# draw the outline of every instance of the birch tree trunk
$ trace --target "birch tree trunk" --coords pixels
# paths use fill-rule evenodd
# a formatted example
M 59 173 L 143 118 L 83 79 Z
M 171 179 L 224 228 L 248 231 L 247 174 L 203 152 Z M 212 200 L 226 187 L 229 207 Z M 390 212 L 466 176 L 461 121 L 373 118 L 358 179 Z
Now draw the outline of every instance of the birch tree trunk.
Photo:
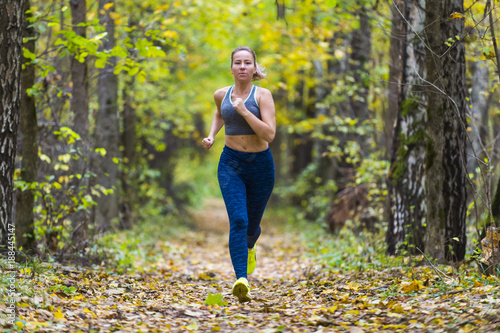
M 466 210 L 466 146 L 465 115 L 466 109 L 465 88 L 465 48 L 462 41 L 456 41 L 455 36 L 464 36 L 464 18 L 449 19 L 453 12 L 464 13 L 463 0 L 444 0 L 440 1 L 426 0 L 426 35 L 429 48 L 426 59 L 429 86 L 428 91 L 428 132 L 426 171 L 427 224 L 425 239 L 426 253 L 440 262 L 460 261 L 464 258 L 466 246 L 465 222 Z M 445 45 L 450 37 L 455 40 L 451 46 Z
M 13 178 L 15 167 L 15 162 L 21 91 L 22 45 L 23 36 L 24 0 L 17 1 L 0 1 L 0 116 L 0 244 L 6 245 L 12 229 L 14 229 L 12 217 L 13 199 Z
M 99 108 L 96 120 L 95 135 L 95 143 L 96 147 L 105 147 L 107 154 L 96 164 L 97 183 L 108 189 L 113 188 L 115 193 L 97 198 L 97 203 L 95 219 L 95 224 L 98 232 L 107 231 L 111 226 L 113 220 L 118 218 L 117 179 L 118 170 L 117 165 L 112 159 L 118 157 L 119 153 L 119 137 L 118 114 L 117 99 L 118 101 L 118 80 L 116 75 L 114 75 L 113 70 L 116 64 L 116 58 L 112 57 L 103 69 L 100 70 L 99 83 L 99 93 L 98 98 Z M 115 44 L 115 35 L 114 21 L 109 14 L 114 7 L 106 10 L 104 6 L 109 3 L 113 3 L 115 0 L 100 0 L 99 4 L 100 22 L 105 27 L 107 34 L 107 40 L 103 41 L 102 49 L 112 49 Z
M 403 42 L 401 48 L 402 56 L 398 56 L 396 52 L 392 53 L 391 63 L 398 63 L 403 73 L 393 73 L 394 77 L 389 80 L 393 82 L 401 82 L 397 121 L 394 133 L 391 162 L 391 171 L 389 175 L 390 211 L 387 235 L 388 253 L 395 254 L 398 246 L 403 244 L 412 252 L 419 252 L 414 248 L 425 249 L 423 243 L 426 207 L 425 200 L 425 181 L 426 113 L 427 99 L 424 91 L 421 87 L 423 83 L 420 77 L 425 77 L 425 48 L 420 36 L 424 30 L 425 18 L 425 0 L 405 0 L 395 3 L 399 6 L 394 9 L 393 15 L 401 17 L 403 14 L 406 21 L 401 25 L 401 29 L 395 32 Z
M 27 94 L 27 89 L 32 88 L 35 83 L 35 69 L 34 65 L 26 65 L 21 76 L 21 93 L 20 122 L 22 165 L 20 179 L 26 182 L 35 182 L 37 177 L 38 155 L 38 131 L 37 116 L 35 102 L 35 98 Z M 22 247 L 24 251 L 29 253 L 35 249 L 36 245 L 34 231 L 34 194 L 32 190 L 18 190 L 16 204 L 16 239 L 18 248 Z M 23 23 L 23 38 L 35 38 L 35 33 L 34 29 L 30 24 L 26 18 Z M 35 54 L 35 39 L 29 39 L 23 46 L 31 52 Z M 30 8 L 30 1 L 26 0 L 24 7 L 24 13 Z M 29 60 L 25 58 L 24 62 L 28 64 Z

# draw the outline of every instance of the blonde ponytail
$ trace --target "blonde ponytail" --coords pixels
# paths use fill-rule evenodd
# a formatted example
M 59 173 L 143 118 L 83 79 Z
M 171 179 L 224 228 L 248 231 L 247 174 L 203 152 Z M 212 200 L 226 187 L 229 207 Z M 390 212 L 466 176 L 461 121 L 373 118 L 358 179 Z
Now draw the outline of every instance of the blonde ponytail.
M 255 81 L 263 79 L 267 77 L 267 72 L 266 68 L 265 68 L 261 66 L 256 62 L 256 71 L 253 75 L 253 78 L 251 78 Z

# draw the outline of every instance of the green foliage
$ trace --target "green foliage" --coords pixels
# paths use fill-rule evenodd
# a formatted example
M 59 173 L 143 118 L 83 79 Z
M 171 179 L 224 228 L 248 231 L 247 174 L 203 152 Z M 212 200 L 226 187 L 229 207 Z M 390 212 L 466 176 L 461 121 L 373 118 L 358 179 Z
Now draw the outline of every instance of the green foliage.
M 74 286 L 68 287 L 64 285 L 58 284 L 50 287 L 48 290 L 50 292 L 58 293 L 58 292 L 62 293 L 67 296 L 70 296 L 76 292 L 77 288 L 73 287 Z
M 389 257 L 385 255 L 386 244 L 384 239 L 385 233 L 384 229 L 376 233 L 365 231 L 358 233 L 353 232 L 353 226 L 348 225 L 354 223 L 348 221 L 347 225 L 333 238 L 325 234 L 324 230 L 317 227 L 309 226 L 308 231 L 305 235 L 307 239 L 311 255 L 316 258 L 323 264 L 336 271 L 343 272 L 352 270 L 357 271 L 361 271 L 369 269 L 379 269 L 398 266 L 401 264 L 402 257 Z
M 42 164 L 41 168 L 45 171 L 44 181 L 28 182 L 17 179 L 21 170 L 17 170 L 14 184 L 17 189 L 23 191 L 33 191 L 35 203 L 34 211 L 35 215 L 35 238 L 43 241 L 39 243 L 39 250 L 44 254 L 47 250 L 46 245 L 51 244 L 48 252 L 52 253 L 63 248 L 70 241 L 71 233 L 74 227 L 71 221 L 72 216 L 81 211 L 89 212 L 96 203 L 95 198 L 113 193 L 114 189 L 108 189 L 99 184 L 91 184 L 96 175 L 88 170 L 89 160 L 95 160 L 105 155 L 105 150 L 97 149 L 95 153 L 90 153 L 82 149 L 80 136 L 68 127 L 62 127 L 53 133 L 54 144 L 61 149 L 49 156 L 39 151 L 39 157 Z M 83 166 L 84 173 L 73 173 L 77 165 Z
M 174 174 L 177 175 L 174 181 L 174 187 L 182 189 L 188 189 L 185 201 L 195 208 L 200 208 L 206 198 L 217 197 L 221 197 L 220 189 L 217 180 L 217 161 L 220 154 L 214 153 L 220 149 L 219 145 L 212 148 L 214 151 L 208 154 L 204 151 L 199 153 L 198 152 L 192 153 L 186 150 L 181 152 L 181 156 L 185 156 L 177 162 Z
M 94 265 L 105 264 L 109 267 L 116 269 L 117 273 L 122 274 L 144 270 L 146 266 L 151 265 L 160 258 L 163 258 L 170 251 L 170 247 L 166 239 L 175 238 L 177 235 L 186 231 L 186 226 L 180 223 L 179 217 L 172 214 L 167 216 L 159 214 L 152 214 L 151 211 L 145 223 L 139 223 L 130 230 L 118 231 L 114 233 L 109 233 L 99 236 L 89 250 L 88 255 Z M 163 244 L 161 249 L 156 248 L 160 241 Z
M 44 264 L 40 258 L 36 257 L 26 257 L 26 262 L 21 265 L 20 266 L 20 273 L 24 275 L 28 278 L 34 278 L 43 274 L 47 272 L 48 271 L 48 267 Z
M 90 255 L 96 258 L 94 263 L 104 262 L 116 268 L 118 273 L 122 274 L 130 270 L 134 270 L 135 268 L 134 264 L 138 258 L 144 258 L 145 256 L 144 250 L 140 246 L 140 242 L 138 238 L 133 238 L 129 232 L 121 233 L 122 238 L 119 237 L 120 233 L 116 234 L 108 234 L 101 237 L 90 250 Z
M 363 184 L 367 184 L 369 188 L 368 199 L 372 204 L 373 207 L 377 207 L 383 210 L 384 202 L 388 194 L 386 182 L 389 165 L 389 161 L 385 160 L 381 157 L 379 151 L 363 159 L 359 167 L 357 168 L 355 181 L 356 185 Z
M 279 187 L 275 189 L 275 193 L 288 202 L 297 202 L 301 209 L 296 212 L 296 218 L 300 220 L 305 218 L 319 222 L 325 221 L 325 218 L 331 203 L 331 198 L 337 189 L 336 184 L 331 180 L 324 182 L 321 178 L 317 177 L 317 165 L 313 163 L 308 166 L 291 185 Z

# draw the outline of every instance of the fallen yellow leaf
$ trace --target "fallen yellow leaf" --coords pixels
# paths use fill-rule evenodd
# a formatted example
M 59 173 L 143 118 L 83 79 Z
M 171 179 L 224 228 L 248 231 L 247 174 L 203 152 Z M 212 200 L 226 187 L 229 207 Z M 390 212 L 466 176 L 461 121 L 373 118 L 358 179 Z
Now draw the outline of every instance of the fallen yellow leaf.
M 337 311 L 338 307 L 336 306 L 335 306 L 328 308 L 327 312 L 328 311 L 330 313 L 335 313 L 333 312 Z
M 59 308 L 52 314 L 54 314 L 54 318 L 58 320 L 66 320 L 63 313 L 62 313 L 60 308 Z
M 97 318 L 96 314 L 87 308 L 84 308 L 83 312 L 90 314 L 95 318 Z
M 393 312 L 402 314 L 406 312 L 404 311 L 403 307 L 399 304 L 396 304 L 396 305 L 392 307 L 392 310 Z
M 401 282 L 399 290 L 405 292 L 405 293 L 409 293 L 415 291 L 417 291 L 424 288 L 417 279 L 412 281 L 405 281 Z

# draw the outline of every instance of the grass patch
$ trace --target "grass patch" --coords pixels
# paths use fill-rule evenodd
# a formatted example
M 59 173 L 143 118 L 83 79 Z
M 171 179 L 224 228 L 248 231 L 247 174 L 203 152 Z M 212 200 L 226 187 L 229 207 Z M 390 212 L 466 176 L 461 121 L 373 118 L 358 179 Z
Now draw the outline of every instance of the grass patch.
M 140 271 L 149 264 L 155 262 L 157 258 L 170 250 L 167 240 L 175 237 L 189 228 L 189 225 L 185 219 L 172 215 L 165 216 L 156 216 L 135 226 L 133 229 L 106 234 L 96 241 L 95 245 L 91 249 L 91 255 L 101 259 L 102 264 L 120 274 L 131 272 Z

